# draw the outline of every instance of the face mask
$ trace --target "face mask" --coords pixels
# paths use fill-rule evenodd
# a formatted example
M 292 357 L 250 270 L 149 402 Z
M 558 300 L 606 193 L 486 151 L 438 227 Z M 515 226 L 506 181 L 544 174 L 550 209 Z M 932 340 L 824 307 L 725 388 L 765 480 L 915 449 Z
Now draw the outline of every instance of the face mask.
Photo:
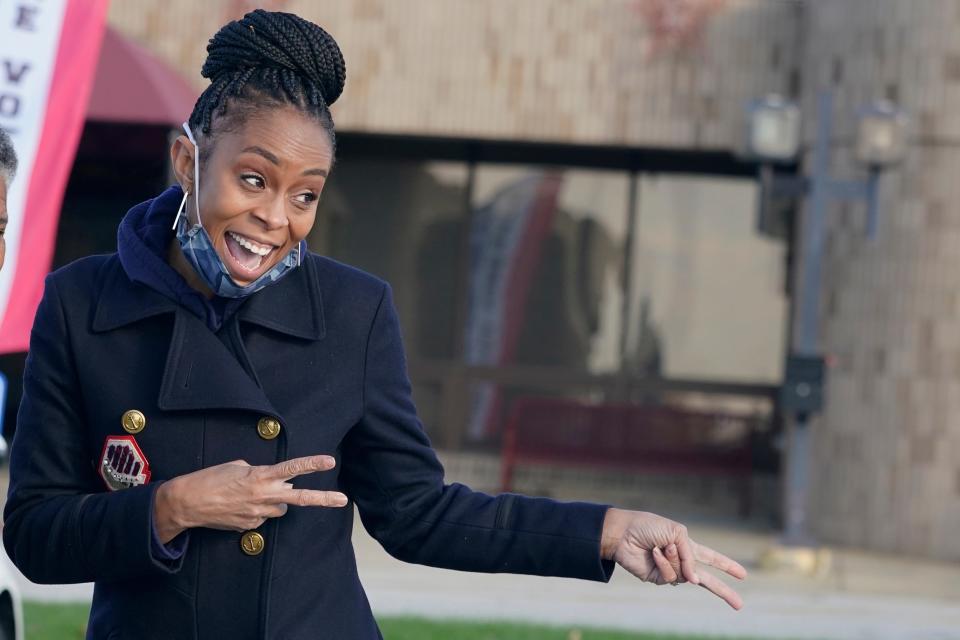
M 252 294 L 277 281 L 300 264 L 302 241 L 271 269 L 249 284 L 244 286 L 238 285 L 232 278 L 202 224 L 199 206 L 199 148 L 188 124 L 184 122 L 183 127 L 188 138 L 194 146 L 194 192 L 198 223 L 191 226 L 186 215 L 183 215 L 186 201 L 190 193 L 186 191 L 179 207 L 173 226 L 182 251 L 194 269 L 216 295 L 231 298 L 241 298 Z

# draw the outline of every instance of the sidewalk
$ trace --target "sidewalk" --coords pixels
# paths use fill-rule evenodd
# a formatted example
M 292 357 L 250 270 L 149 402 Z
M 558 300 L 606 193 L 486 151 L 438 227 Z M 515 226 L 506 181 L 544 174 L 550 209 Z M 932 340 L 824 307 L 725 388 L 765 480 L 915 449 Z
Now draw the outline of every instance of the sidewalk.
M 598 626 L 623 629 L 782 638 L 860 639 L 867 640 L 960 640 L 960 564 L 944 564 L 856 551 L 835 551 L 833 568 L 821 579 L 756 569 L 756 558 L 777 539 L 774 534 L 747 530 L 739 526 L 689 525 L 694 539 L 729 554 L 752 570 L 748 580 L 737 587 L 747 604 L 741 612 L 730 611 L 719 599 L 693 586 L 657 587 L 641 583 L 618 567 L 610 584 L 522 576 L 470 574 L 404 564 L 389 557 L 358 525 L 354 538 L 361 577 L 377 615 L 412 615 L 439 618 L 504 619 L 562 625 Z M 35 586 L 20 577 L 24 599 L 46 601 L 81 601 L 90 599 L 91 585 Z

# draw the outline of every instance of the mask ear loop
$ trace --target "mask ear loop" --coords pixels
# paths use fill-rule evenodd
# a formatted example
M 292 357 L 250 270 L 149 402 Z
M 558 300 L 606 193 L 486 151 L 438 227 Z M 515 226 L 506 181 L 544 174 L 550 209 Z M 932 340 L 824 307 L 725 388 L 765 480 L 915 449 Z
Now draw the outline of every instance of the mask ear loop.
M 172 230 L 176 230 L 179 220 L 184 210 L 186 201 L 189 196 L 189 190 L 185 191 L 185 192 L 180 204 L 172 226 Z
M 199 153 L 199 146 L 193 134 L 188 122 L 184 122 L 182 126 L 189 140 L 194 146 L 194 186 L 195 206 L 198 220 L 198 224 L 202 225 L 202 221 L 200 216 L 199 201 L 199 166 L 200 162 Z

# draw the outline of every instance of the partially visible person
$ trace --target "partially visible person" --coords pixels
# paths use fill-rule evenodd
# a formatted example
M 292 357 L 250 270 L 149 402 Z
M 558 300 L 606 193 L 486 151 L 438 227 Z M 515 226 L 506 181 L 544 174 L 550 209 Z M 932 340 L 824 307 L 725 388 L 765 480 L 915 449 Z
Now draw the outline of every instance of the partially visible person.
M 5 562 L 0 562 L 0 640 L 21 640 L 23 636 L 23 618 L 21 596 L 12 575 L 8 570 Z M 16 172 L 18 161 L 9 135 L 0 127 L 0 269 L 2 269 L 5 256 L 5 234 L 8 221 L 7 204 L 7 192 Z M 7 442 L 0 436 L 0 462 L 6 458 Z M 3 395 L 6 385 L 0 384 L 0 406 L 3 406 Z M 0 423 L 2 423 L 2 412 L 0 412 Z M 0 383 L 3 375 L 0 371 Z
M 5 237 L 6 227 L 8 222 L 7 205 L 6 206 L 8 188 L 16 172 L 18 161 L 10 137 L 4 130 L 0 128 L 0 270 L 3 266 L 6 246 Z

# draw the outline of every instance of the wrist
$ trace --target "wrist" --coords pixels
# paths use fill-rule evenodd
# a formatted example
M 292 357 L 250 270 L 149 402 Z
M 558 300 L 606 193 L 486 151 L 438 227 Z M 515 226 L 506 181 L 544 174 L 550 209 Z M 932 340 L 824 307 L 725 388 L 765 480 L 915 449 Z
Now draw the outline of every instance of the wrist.
M 161 484 L 157 489 L 154 502 L 154 525 L 161 541 L 165 544 L 191 526 L 184 518 L 185 511 L 182 507 L 177 479 L 172 479 Z
M 610 507 L 607 511 L 604 520 L 601 538 L 601 558 L 605 560 L 615 560 L 616 551 L 622 539 L 630 519 L 630 512 L 624 510 Z

